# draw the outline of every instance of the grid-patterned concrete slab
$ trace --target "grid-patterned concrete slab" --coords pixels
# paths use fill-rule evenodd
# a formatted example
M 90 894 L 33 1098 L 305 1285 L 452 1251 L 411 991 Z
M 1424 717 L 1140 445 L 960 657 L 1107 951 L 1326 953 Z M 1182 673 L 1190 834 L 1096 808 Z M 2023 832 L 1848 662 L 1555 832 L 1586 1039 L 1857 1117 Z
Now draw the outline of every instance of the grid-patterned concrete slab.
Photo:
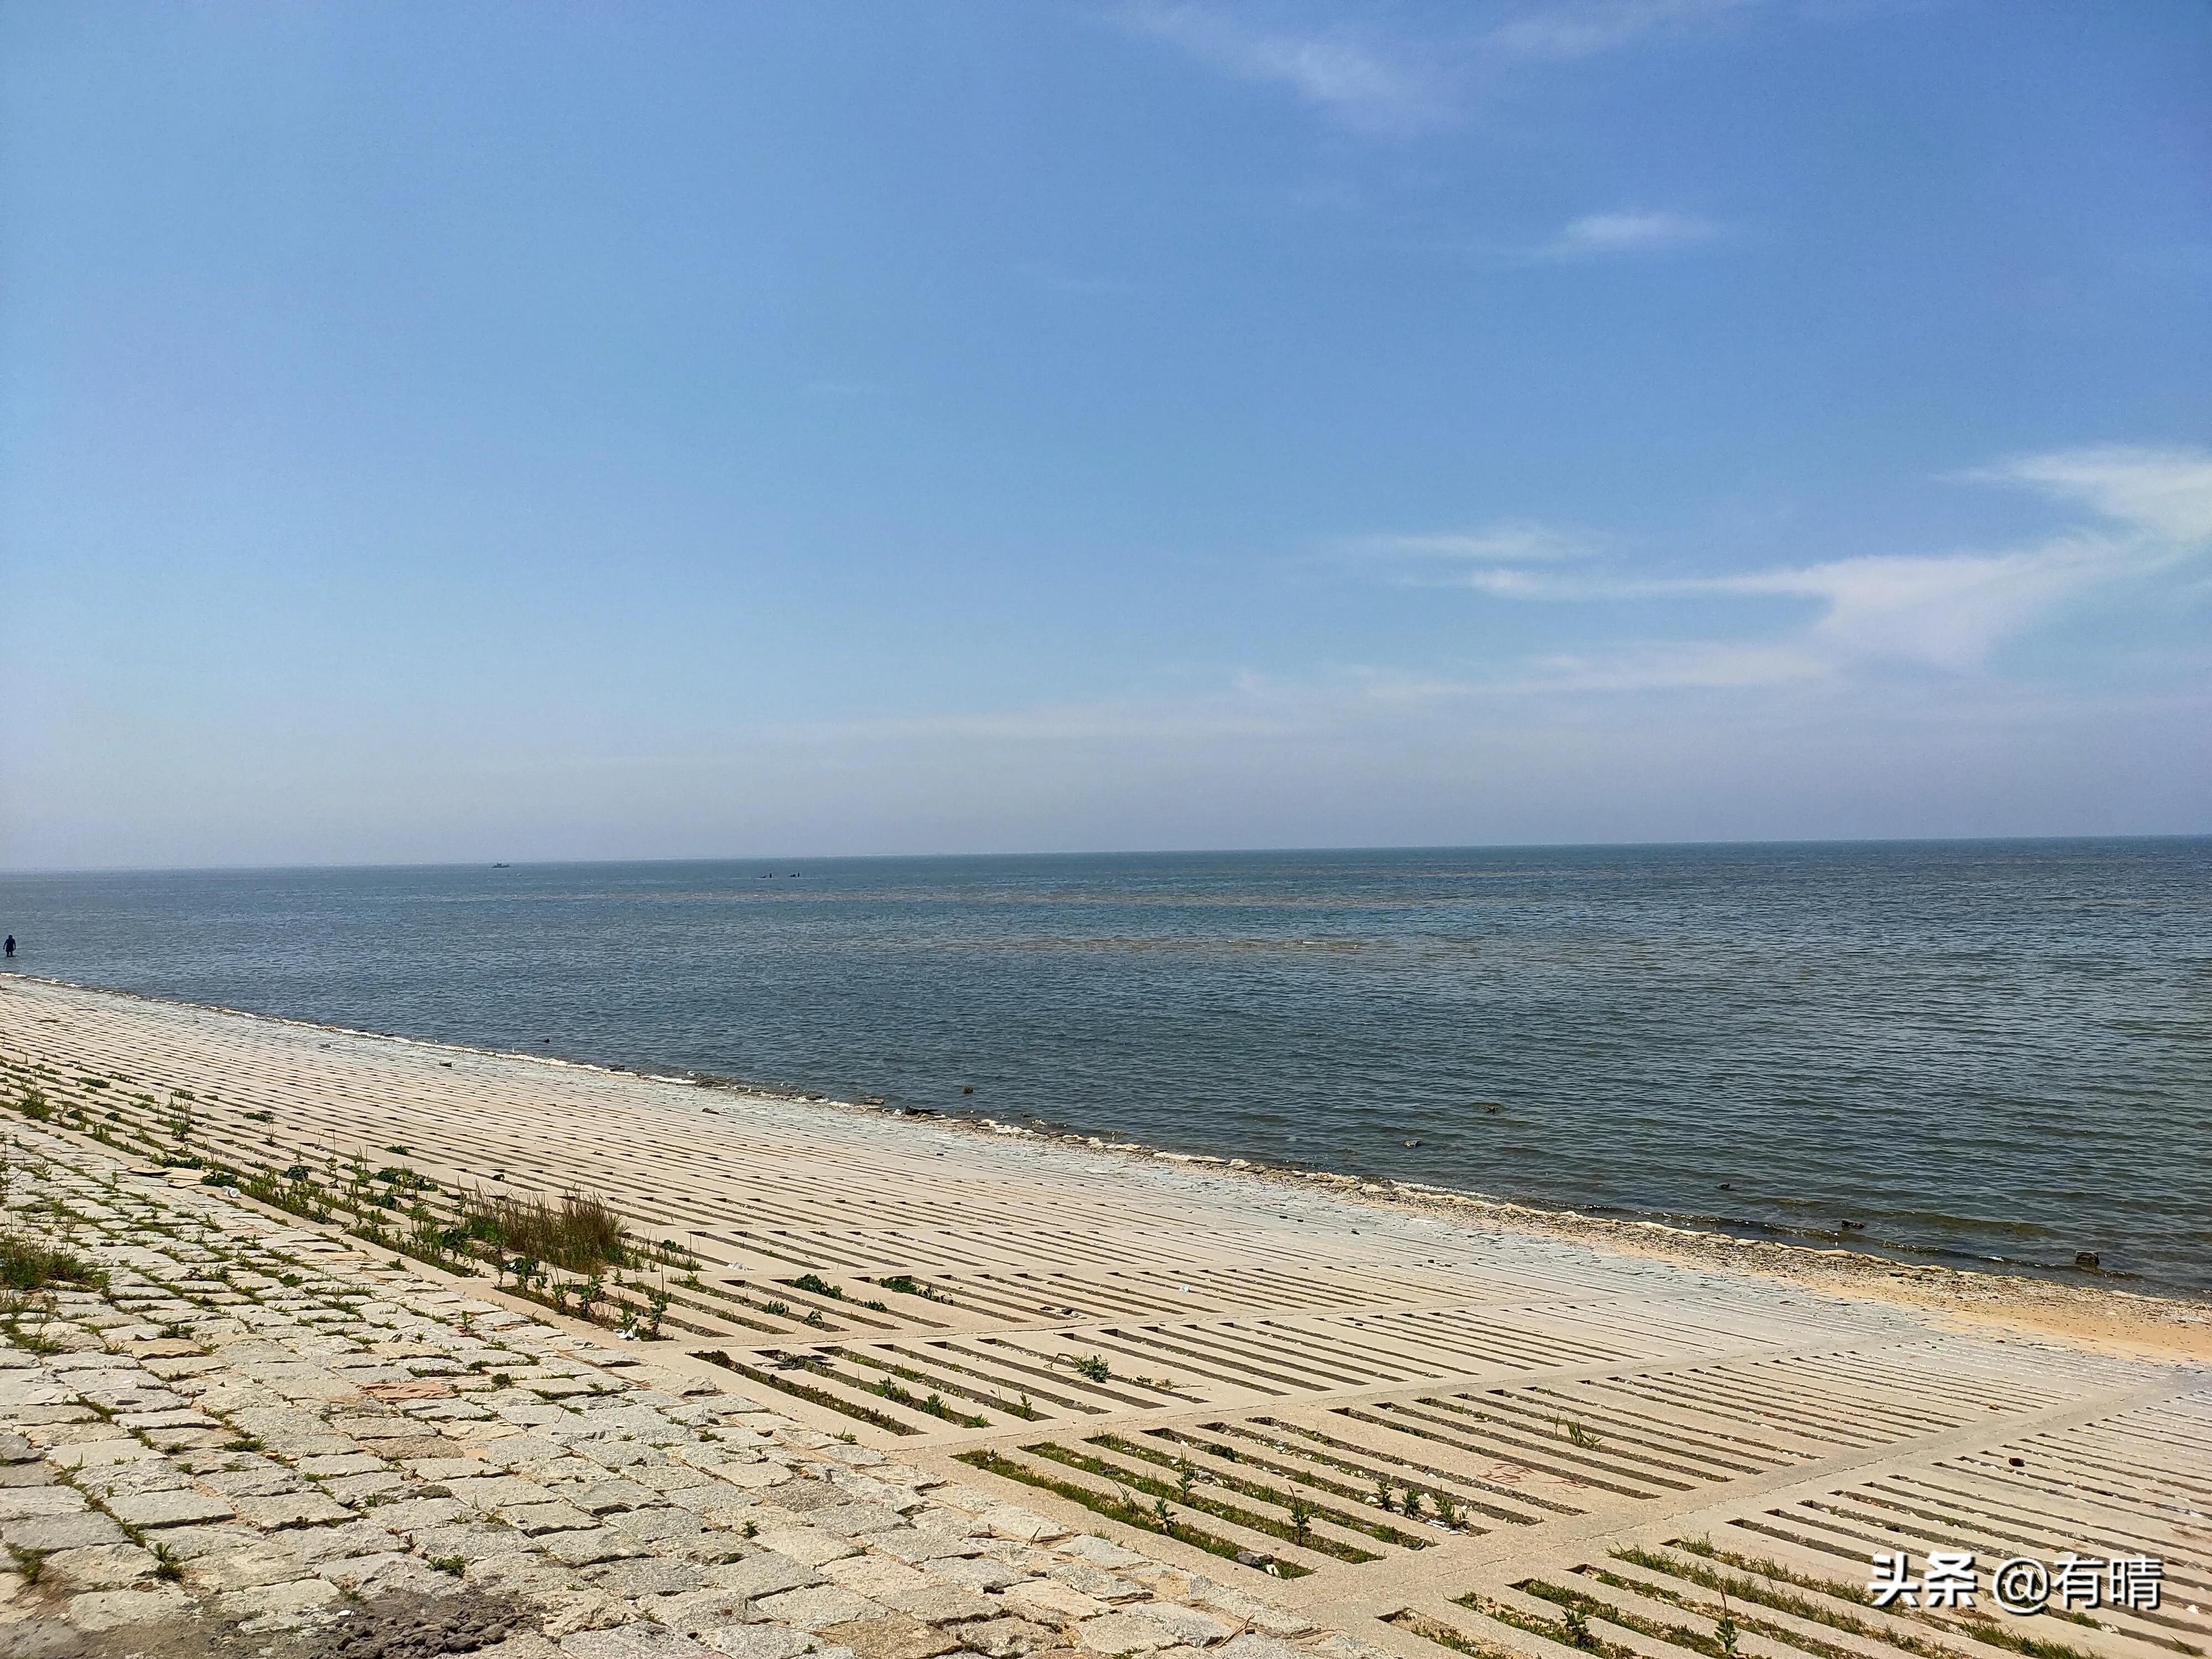
M 665 1334 L 793 1419 L 1108 1534 L 1158 1560 L 1249 1585 L 1392 1649 L 1625 1655 L 1887 1655 L 2194 1653 L 2211 1644 L 2212 1509 L 2212 1382 L 2203 1370 L 1948 1327 L 1906 1307 L 1500 1228 L 1483 1212 L 1440 1216 L 1196 1164 L 517 1058 L 487 1055 L 18 981 L 0 996 L 0 1062 L 46 1091 L 60 1115 L 141 1158 L 179 1147 L 238 1168 L 404 1161 L 442 1200 L 468 1187 L 604 1194 L 641 1235 L 698 1254 L 697 1282 L 672 1283 Z M 2022 1620 L 1978 1608 L 1871 1609 L 1857 1597 L 1874 1551 L 1972 1550 L 1985 1568 L 2007 1556 L 2159 1555 L 2166 1564 L 2162 1607 Z

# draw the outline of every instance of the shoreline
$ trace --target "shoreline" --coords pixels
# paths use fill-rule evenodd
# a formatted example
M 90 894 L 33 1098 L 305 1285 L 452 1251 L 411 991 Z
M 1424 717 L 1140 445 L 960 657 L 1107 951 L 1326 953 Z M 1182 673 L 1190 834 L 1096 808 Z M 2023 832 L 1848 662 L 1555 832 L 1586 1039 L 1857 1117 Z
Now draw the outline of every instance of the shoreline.
M 0 1311 L 0 1537 L 35 1570 L 0 1577 L 0 1626 L 232 1620 L 241 1636 L 501 1607 L 540 1633 L 500 1659 L 1534 1659 L 1582 1646 L 1551 1594 L 1653 1639 L 1643 1659 L 1736 1659 L 1704 1624 L 1753 1605 L 1849 1634 L 1855 1659 L 2170 1659 L 2179 1632 L 2211 1638 L 2201 1495 L 2212 1490 L 2212 1308 L 1752 1242 L 994 1126 L 374 1034 L 19 978 L 0 983 L 0 1080 L 11 1260 L 94 1262 Z M 1865 1550 L 1980 1548 L 2046 1559 L 2123 1541 L 2170 1562 L 2171 1612 L 2108 1605 L 2062 1650 L 1980 1625 L 1866 1622 Z
M 1176 1167 L 1254 1179 L 1303 1193 L 1322 1192 L 1347 1202 L 1428 1214 L 1679 1264 L 1712 1268 L 1936 1315 L 1974 1328 L 2017 1330 L 2130 1357 L 2212 1361 L 2212 1296 L 2142 1285 L 2132 1274 L 2078 1269 L 2019 1270 L 2024 1263 L 1961 1267 L 1873 1250 L 1687 1227 L 1630 1211 L 1613 1215 L 1533 1204 L 1440 1186 L 1267 1163 L 1222 1154 L 1178 1152 L 1054 1127 L 1038 1128 L 992 1118 L 892 1105 L 697 1072 L 665 1072 L 416 1036 L 18 972 L 4 977 L 55 988 L 373 1042 L 665 1086 L 702 1089 L 733 1097 L 946 1129 L 998 1142 L 1026 1142 L 1127 1160 L 1137 1168 Z M 2064 1274 L 2086 1271 L 2130 1284 L 2075 1283 Z

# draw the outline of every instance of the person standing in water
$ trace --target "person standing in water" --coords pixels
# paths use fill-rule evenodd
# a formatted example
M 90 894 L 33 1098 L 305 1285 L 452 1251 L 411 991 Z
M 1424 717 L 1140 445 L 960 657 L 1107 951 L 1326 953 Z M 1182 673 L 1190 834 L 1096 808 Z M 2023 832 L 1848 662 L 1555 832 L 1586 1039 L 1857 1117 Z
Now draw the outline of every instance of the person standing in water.
M 11 933 L 6 936 L 4 943 L 4 955 L 6 959 L 13 959 L 16 953 L 16 941 Z

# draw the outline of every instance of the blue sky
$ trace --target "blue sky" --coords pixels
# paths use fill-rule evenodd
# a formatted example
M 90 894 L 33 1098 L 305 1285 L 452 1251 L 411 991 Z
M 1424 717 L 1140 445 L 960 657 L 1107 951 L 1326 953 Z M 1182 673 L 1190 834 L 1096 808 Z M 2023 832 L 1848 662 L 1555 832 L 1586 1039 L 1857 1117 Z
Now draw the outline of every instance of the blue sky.
M 2212 830 L 2212 13 L 2194 0 L 1537 0 L 1451 4 L 4 5 L 0 24 L 0 863 L 20 866 L 2168 831 Z

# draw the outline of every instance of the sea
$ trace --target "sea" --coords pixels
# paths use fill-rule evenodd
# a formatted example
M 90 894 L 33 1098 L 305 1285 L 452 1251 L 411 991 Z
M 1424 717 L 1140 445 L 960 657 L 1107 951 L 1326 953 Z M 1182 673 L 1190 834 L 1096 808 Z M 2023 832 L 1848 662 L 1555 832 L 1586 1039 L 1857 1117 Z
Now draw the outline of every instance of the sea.
M 2212 838 L 849 859 L 0 875 L 0 926 L 21 941 L 18 972 L 360 1029 L 664 1073 L 679 1072 L 1204 1153 L 1429 1184 L 1527 1204 L 2149 1290 L 2212 1292 Z

